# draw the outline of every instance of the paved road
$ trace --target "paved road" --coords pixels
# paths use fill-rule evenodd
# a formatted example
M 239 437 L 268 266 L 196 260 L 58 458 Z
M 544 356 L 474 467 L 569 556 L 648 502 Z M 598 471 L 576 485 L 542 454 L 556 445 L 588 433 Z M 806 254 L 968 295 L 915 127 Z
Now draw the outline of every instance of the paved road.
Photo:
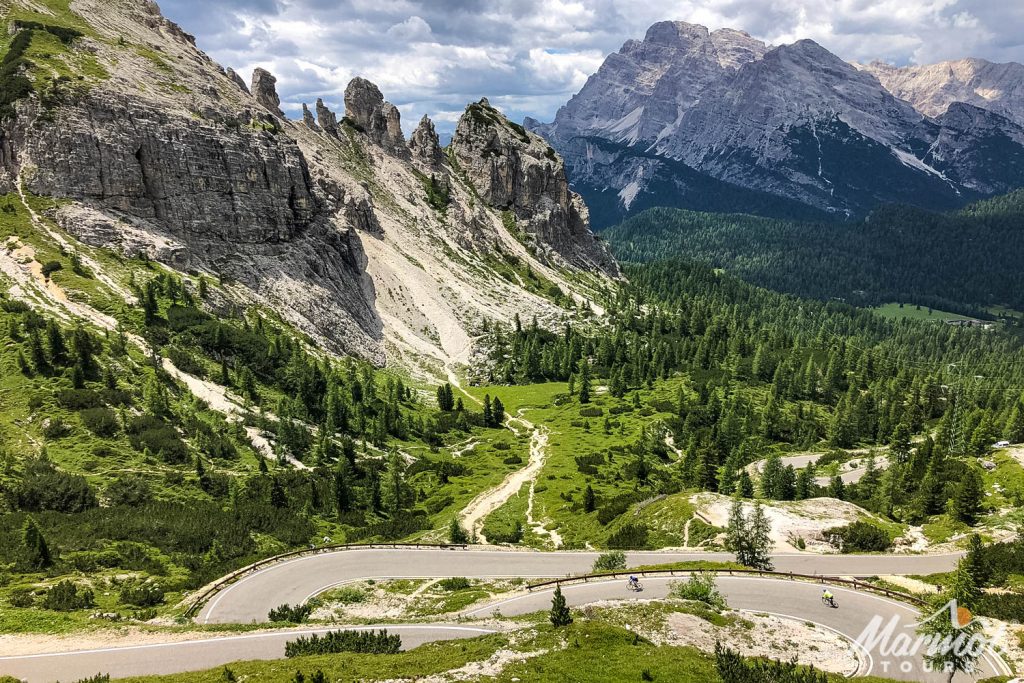
M 839 467 L 839 475 L 845 484 L 853 484 L 859 482 L 865 474 L 866 455 L 842 463 Z M 796 470 L 802 470 L 822 457 L 825 453 L 812 453 L 793 456 L 788 456 L 780 458 L 783 467 L 791 466 Z M 883 454 L 879 454 L 876 459 L 876 470 L 885 470 L 888 466 L 888 458 Z M 752 474 L 760 473 L 766 460 L 759 460 L 749 465 L 747 470 Z M 820 486 L 828 486 L 831 480 L 830 476 L 817 476 L 814 481 Z
M 0 657 L 0 676 L 9 675 L 33 683 L 52 683 L 56 681 L 72 681 L 99 673 L 107 673 L 114 677 L 176 673 L 214 668 L 236 661 L 279 659 L 284 657 L 285 643 L 299 636 L 330 631 L 337 627 L 264 632 L 173 643 L 108 648 L 60 653 L 9 657 Z M 444 624 L 424 624 L 420 625 L 401 625 L 361 626 L 357 629 L 383 628 L 401 635 L 405 650 L 432 641 L 475 637 L 495 632 L 489 628 Z
M 597 553 L 548 553 L 487 550 L 363 549 L 308 556 L 276 564 L 243 578 L 214 597 L 197 616 L 201 623 L 231 623 L 264 622 L 269 609 L 283 603 L 298 604 L 333 586 L 361 579 L 463 576 L 478 578 L 519 576 L 541 578 L 589 571 Z M 279 631 L 187 642 L 0 659 L 0 674 L 16 675 L 35 683 L 72 679 L 102 671 L 122 676 L 211 668 L 238 660 L 280 658 L 285 641 L 304 631 Z M 835 588 L 840 605 L 838 610 L 825 609 L 819 601 L 820 585 L 749 577 L 719 577 L 718 582 L 732 607 L 760 612 L 771 612 L 821 624 L 854 639 L 875 616 L 899 619 L 899 631 L 916 616 L 908 606 L 876 596 Z M 777 570 L 826 575 L 922 574 L 951 569 L 958 555 L 886 556 L 819 556 L 807 554 L 785 554 L 774 557 Z M 477 635 L 488 630 L 443 624 L 387 626 L 400 631 L 407 648 L 427 641 Z M 625 591 L 622 580 L 565 586 L 565 594 L 572 605 L 595 600 L 638 597 Z M 550 592 L 541 591 L 484 607 L 464 616 L 485 617 L 496 609 L 507 615 L 530 613 L 550 606 Z M 897 669 L 904 661 L 875 652 L 865 655 L 859 672 L 927 681 L 917 666 L 908 674 Z M 630 553 L 630 566 L 696 559 L 726 560 L 732 557 L 721 553 Z M 666 596 L 669 579 L 647 578 L 643 598 Z M 1000 672 L 989 663 L 985 676 Z
M 393 549 L 358 549 L 302 557 L 276 564 L 239 580 L 212 598 L 196 618 L 201 623 L 245 623 L 266 621 L 269 610 L 283 603 L 299 604 L 333 586 L 363 578 L 437 578 L 455 576 L 474 578 L 522 577 L 527 578 L 553 578 L 588 572 L 599 554 L 583 552 L 544 552 L 481 550 Z M 890 574 L 928 574 L 953 569 L 960 555 L 821 555 L 793 553 L 773 556 L 776 570 L 796 573 L 853 576 L 866 576 Z M 734 561 L 733 555 L 725 553 L 702 553 L 641 552 L 628 554 L 629 566 L 634 566 L 693 560 Z

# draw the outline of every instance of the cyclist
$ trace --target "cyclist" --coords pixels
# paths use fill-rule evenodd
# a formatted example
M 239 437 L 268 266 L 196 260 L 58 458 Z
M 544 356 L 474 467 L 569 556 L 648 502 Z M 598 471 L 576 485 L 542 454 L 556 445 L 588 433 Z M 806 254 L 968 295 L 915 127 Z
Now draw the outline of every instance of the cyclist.
M 822 594 L 822 602 L 831 606 L 835 608 L 835 601 L 834 596 L 828 588 L 824 588 Z
M 640 585 L 638 580 L 635 575 L 631 575 L 628 580 L 627 587 L 631 590 L 636 591 L 640 591 Z

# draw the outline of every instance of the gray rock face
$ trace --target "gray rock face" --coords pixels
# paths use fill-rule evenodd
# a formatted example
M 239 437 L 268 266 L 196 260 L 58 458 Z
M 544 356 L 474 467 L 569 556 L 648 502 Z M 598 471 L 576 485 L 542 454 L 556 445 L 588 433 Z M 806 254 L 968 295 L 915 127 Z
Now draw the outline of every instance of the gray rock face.
M 874 75 L 894 95 L 911 103 L 919 111 L 929 116 L 940 117 L 954 103 L 961 102 L 996 113 L 1020 125 L 1024 125 L 1024 65 L 1017 63 L 994 63 L 983 59 L 970 58 L 933 64 L 898 67 L 881 62 L 873 62 L 859 67 Z
M 410 158 L 409 150 L 406 145 L 400 122 L 400 114 L 397 108 L 385 101 L 382 94 L 376 85 L 365 79 L 357 77 L 350 82 L 346 89 L 344 98 L 347 117 L 357 129 L 366 134 L 370 140 L 385 149 L 388 153 L 401 158 Z
M 331 135 L 338 136 L 337 118 L 335 114 L 326 106 L 321 98 L 318 98 L 316 102 L 316 109 L 317 121 L 321 129 Z
M 267 71 L 261 68 L 256 68 L 253 73 L 251 89 L 251 93 L 258 103 L 269 110 L 277 116 L 283 118 L 283 114 L 280 109 L 280 99 L 276 90 L 276 77 Z
M 197 236 L 248 244 L 286 241 L 310 225 L 317 212 L 306 163 L 293 140 L 242 126 L 235 130 L 175 117 L 128 99 L 100 101 L 93 99 L 58 110 L 55 125 L 22 129 L 18 146 L 37 170 L 26 184 L 35 194 L 79 198 L 97 205 L 159 222 L 169 233 L 183 237 Z
M 418 161 L 430 168 L 439 168 L 445 160 L 434 125 L 425 114 L 411 136 L 409 143 L 409 147 L 414 160 Z
M 303 103 L 302 108 L 303 121 L 306 126 L 312 130 L 316 131 L 320 130 L 312 113 L 309 109 L 305 102 Z
M 534 235 L 539 245 L 572 265 L 600 270 L 618 276 L 618 266 L 604 246 L 595 239 L 589 228 L 589 217 L 581 198 L 569 189 L 562 160 L 543 139 L 510 122 L 484 99 L 468 107 L 458 123 L 451 145 L 452 151 L 469 180 L 486 203 L 497 209 L 511 211 L 524 231 Z
M 250 90 L 241 77 L 233 68 L 226 68 L 225 74 L 243 91 L 248 94 L 250 94 Z
M 546 125 L 530 121 L 530 128 L 547 137 L 565 159 L 575 186 L 602 211 L 597 223 L 605 226 L 648 206 L 677 206 L 705 211 L 710 207 L 819 216 L 830 213 L 849 216 L 864 215 L 882 203 L 903 202 L 939 209 L 955 207 L 999 187 L 1013 187 L 1019 174 L 1012 161 L 1024 148 L 1004 125 L 965 123 L 974 133 L 952 140 L 953 121 L 935 121 L 895 94 L 915 94 L 936 109 L 940 100 L 945 111 L 952 93 L 974 92 L 976 99 L 998 99 L 1002 107 L 1024 99 L 1024 75 L 1011 68 L 912 68 L 855 67 L 809 39 L 771 48 L 736 30 L 714 31 L 677 21 L 652 25 L 643 41 L 628 41 Z M 766 206 L 764 193 L 781 198 L 784 209 Z M 992 155 L 989 151 L 1010 144 L 1009 152 Z M 994 160 L 988 168 L 978 162 L 988 154 Z

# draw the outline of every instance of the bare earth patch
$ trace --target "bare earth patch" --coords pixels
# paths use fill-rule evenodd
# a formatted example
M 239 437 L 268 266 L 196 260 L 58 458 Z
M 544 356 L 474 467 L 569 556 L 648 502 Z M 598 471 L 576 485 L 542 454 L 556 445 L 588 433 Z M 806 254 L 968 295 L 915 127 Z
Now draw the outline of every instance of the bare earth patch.
M 743 614 L 742 622 L 724 627 L 715 627 L 697 615 L 676 612 L 667 616 L 668 644 L 693 646 L 703 651 L 714 651 L 716 641 L 747 656 L 789 660 L 795 658 L 800 662 L 834 673 L 851 674 L 859 668 L 857 653 L 850 641 L 833 631 L 803 622 L 767 615 Z

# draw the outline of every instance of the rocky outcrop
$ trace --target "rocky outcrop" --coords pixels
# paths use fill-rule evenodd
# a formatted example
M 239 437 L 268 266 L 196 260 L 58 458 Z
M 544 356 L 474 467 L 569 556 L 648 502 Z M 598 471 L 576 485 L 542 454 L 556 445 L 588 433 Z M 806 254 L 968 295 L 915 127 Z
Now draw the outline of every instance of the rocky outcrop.
M 253 73 L 251 88 L 250 88 L 252 95 L 259 104 L 267 109 L 276 116 L 283 118 L 283 113 L 280 108 L 280 99 L 276 90 L 276 78 L 269 72 L 261 68 L 256 68 Z
M 169 233 L 183 237 L 198 237 L 248 244 L 286 241 L 308 226 L 316 215 L 317 203 L 313 195 L 306 163 L 296 144 L 289 138 L 243 127 L 231 130 L 216 124 L 177 117 L 132 99 L 94 98 L 54 111 L 54 125 L 26 127 L 19 132 L 18 148 L 23 162 L 35 167 L 26 187 L 35 194 L 78 199 L 159 223 Z
M 302 115 L 304 124 L 313 131 L 319 131 L 319 127 L 312 113 L 309 109 L 305 102 L 302 105 Z
M 444 153 L 440 145 L 438 136 L 433 123 L 425 114 L 410 138 L 409 146 L 413 159 L 419 162 L 428 168 L 436 170 L 441 166 L 444 160 Z
M 486 204 L 503 211 L 510 211 L 523 231 L 534 236 L 538 246 L 557 258 L 579 267 L 598 269 L 612 275 L 618 275 L 617 264 L 603 245 L 596 240 L 589 228 L 589 218 L 582 200 L 569 189 L 562 160 L 542 138 L 509 121 L 485 99 L 469 106 L 460 119 L 451 143 L 451 150 L 469 181 Z
M 331 135 L 336 136 L 338 135 L 337 117 L 324 103 L 322 99 L 318 98 L 315 105 L 318 125 L 324 131 Z
M 376 85 L 365 79 L 357 77 L 350 82 L 346 89 L 344 97 L 347 119 L 361 132 L 365 133 L 372 142 L 380 146 L 389 154 L 402 158 L 409 158 L 410 154 L 401 127 L 399 110 L 390 103 L 385 101 L 381 92 Z
M 238 86 L 241 90 L 247 94 L 250 94 L 250 90 L 240 75 L 232 68 L 226 68 L 225 73 L 230 80 Z

